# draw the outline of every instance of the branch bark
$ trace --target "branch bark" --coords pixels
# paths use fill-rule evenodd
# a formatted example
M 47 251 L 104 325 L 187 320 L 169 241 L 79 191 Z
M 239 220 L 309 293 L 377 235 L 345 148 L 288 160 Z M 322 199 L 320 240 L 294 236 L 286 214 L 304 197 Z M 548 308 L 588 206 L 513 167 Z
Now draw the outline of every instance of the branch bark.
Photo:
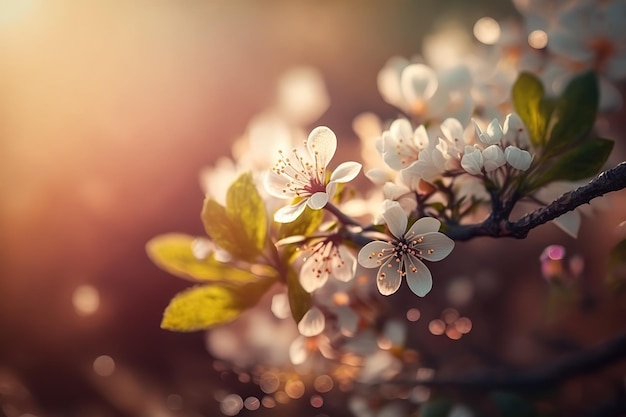
M 472 390 L 483 390 L 496 389 L 511 390 L 521 392 L 534 392 L 555 385 L 577 375 L 596 372 L 626 357 L 626 333 L 592 347 L 565 357 L 559 360 L 531 369 L 517 372 L 504 370 L 481 369 L 462 374 L 447 376 L 438 376 L 428 379 L 396 380 L 383 382 L 391 384 L 415 386 L 420 385 L 432 387 L 462 388 Z
M 564 194 L 545 207 L 541 207 L 513 222 L 506 220 L 498 220 L 492 215 L 480 224 L 450 226 L 444 231 L 452 240 L 465 241 L 479 236 L 498 237 L 511 237 L 519 239 L 525 238 L 532 229 L 556 218 L 584 204 L 588 203 L 593 199 L 609 193 L 626 188 L 626 160 L 616 166 L 601 173 L 587 184 Z

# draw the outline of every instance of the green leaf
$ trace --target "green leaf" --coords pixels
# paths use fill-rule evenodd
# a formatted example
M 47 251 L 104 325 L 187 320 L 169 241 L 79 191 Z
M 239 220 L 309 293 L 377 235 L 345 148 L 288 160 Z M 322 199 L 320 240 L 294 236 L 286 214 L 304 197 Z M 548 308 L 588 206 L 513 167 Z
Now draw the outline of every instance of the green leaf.
M 261 252 L 265 246 L 267 235 L 267 228 L 268 222 L 264 203 L 254 183 L 251 173 L 244 173 L 228 188 L 226 199 L 226 212 L 230 219 L 234 222 L 240 223 L 249 241 Z
M 523 71 L 518 77 L 513 86 L 512 93 L 512 97 L 516 113 L 518 114 L 528 129 L 530 139 L 533 145 L 537 147 L 544 143 L 545 132 L 549 116 L 549 106 L 543 105 L 544 93 L 544 88 L 542 82 L 534 75 Z
M 216 325 L 229 322 L 237 318 L 243 311 L 254 306 L 276 280 L 272 279 L 266 279 L 240 286 L 216 285 L 209 285 L 197 286 L 178 293 L 170 302 L 165 311 L 161 324 L 161 328 L 169 330 L 186 332 L 206 329 Z
M 512 417 L 537 417 L 537 412 L 532 404 L 523 398 L 517 395 L 505 392 L 493 392 L 490 396 L 491 399 L 500 413 L 501 416 Z
M 578 142 L 589 134 L 595 122 L 599 100 L 599 90 L 597 77 L 595 73 L 590 71 L 582 74 L 572 79 L 556 102 L 550 122 L 551 129 L 546 149 L 552 153 L 556 153 Z
M 288 298 L 293 318 L 298 323 L 311 306 L 311 295 L 304 290 L 300 283 L 298 274 L 290 266 L 287 273 L 287 280 Z
M 575 181 L 587 179 L 597 174 L 607 160 L 613 147 L 613 141 L 607 139 L 599 138 L 585 142 L 566 153 L 562 156 L 532 184 L 532 188 L 535 189 L 554 181 Z
M 150 240 L 146 245 L 146 250 L 149 258 L 160 268 L 178 277 L 196 282 L 205 282 L 203 281 L 247 283 L 260 280 L 257 276 L 249 271 L 234 268 L 217 260 L 211 255 L 205 259 L 199 259 L 193 254 L 192 245 L 196 238 L 192 236 L 172 233 L 158 236 Z

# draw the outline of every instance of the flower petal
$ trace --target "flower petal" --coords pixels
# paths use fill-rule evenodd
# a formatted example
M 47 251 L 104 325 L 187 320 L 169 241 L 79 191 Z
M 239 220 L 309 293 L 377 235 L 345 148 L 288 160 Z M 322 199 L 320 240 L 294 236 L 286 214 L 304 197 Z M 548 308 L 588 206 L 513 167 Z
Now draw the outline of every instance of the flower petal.
M 404 235 L 408 221 L 407 215 L 402 208 L 397 202 L 386 203 L 386 206 L 382 215 L 390 231 L 396 238 L 400 238 Z
M 386 183 L 386 182 L 390 180 L 390 176 L 387 171 L 380 168 L 373 168 L 365 173 L 365 176 L 376 185 L 382 185 Z
M 362 167 L 360 163 L 352 161 L 348 161 L 340 164 L 332 173 L 330 179 L 331 182 L 342 183 L 348 182 L 354 179 L 359 173 Z
M 320 309 L 316 307 L 313 307 L 307 311 L 298 324 L 298 329 L 301 335 L 309 337 L 316 336 L 322 333 L 325 327 L 325 319 L 324 315 Z
M 436 232 L 434 233 L 429 233 L 423 234 L 423 241 L 415 246 L 413 246 L 421 251 L 420 257 L 432 262 L 441 260 L 449 255 L 455 246 L 454 241 L 444 234 L 442 233 Z
M 458 148 L 463 144 L 464 146 L 464 129 L 461 123 L 457 119 L 453 118 L 447 118 L 441 124 L 440 128 L 445 137 Z
M 377 275 L 377 286 L 380 293 L 387 296 L 396 292 L 400 287 L 402 279 L 400 264 L 392 260 L 393 261 L 384 263 L 380 268 Z
M 408 256 L 406 261 L 407 263 L 406 277 L 407 283 L 412 292 L 421 297 L 425 296 L 432 288 L 432 276 L 429 270 L 420 260 L 413 256 Z
M 308 351 L 306 347 L 307 339 L 303 336 L 299 336 L 293 340 L 289 348 L 289 356 L 292 364 L 297 365 L 304 363 L 308 357 Z
M 329 128 L 325 126 L 320 126 L 313 129 L 309 135 L 307 141 L 307 148 L 314 160 L 318 161 L 316 168 L 327 167 L 329 161 L 331 160 L 335 153 L 337 148 L 337 139 L 335 133 Z
M 503 137 L 503 133 L 502 128 L 499 123 L 498 119 L 494 118 L 488 125 L 485 133 L 489 136 L 489 144 L 495 144 L 500 142 Z
M 378 267 L 388 259 L 393 253 L 394 246 L 389 243 L 382 241 L 373 241 L 362 247 L 358 254 L 358 263 L 365 268 L 374 268 Z M 380 256 L 379 254 L 384 254 Z
M 295 197 L 295 193 L 291 191 L 287 185 L 289 181 L 288 179 L 269 170 L 263 179 L 263 183 L 264 187 L 269 194 L 275 197 L 283 199 L 289 199 Z
M 320 257 L 315 254 L 311 256 L 304 262 L 300 271 L 299 280 L 301 285 L 306 292 L 311 293 L 320 288 L 328 281 L 329 276 L 329 272 L 327 269 L 325 264 Z
M 440 221 L 432 217 L 422 217 L 415 222 L 408 231 L 405 236 L 410 236 L 411 238 L 415 235 L 422 235 L 426 233 L 437 232 L 439 231 L 441 225 Z
M 279 223 L 289 223 L 297 219 L 304 210 L 306 206 L 308 199 L 305 199 L 293 205 L 283 207 L 276 211 L 274 215 L 274 220 Z
M 338 280 L 344 282 L 349 282 L 354 277 L 356 270 L 357 264 L 357 260 L 350 250 L 344 246 L 339 246 L 338 251 L 339 256 L 335 257 L 332 261 L 333 264 L 332 269 L 333 276 Z
M 328 194 L 325 192 L 318 192 L 314 194 L 309 198 L 307 203 L 310 208 L 316 210 L 321 209 L 327 204 L 328 200 Z
M 272 298 L 271 305 L 271 310 L 277 318 L 281 319 L 285 319 L 291 316 L 291 311 L 289 303 L 288 294 L 283 292 L 284 293 L 279 293 L 275 294 Z
M 530 167 L 533 157 L 528 151 L 520 149 L 517 147 L 512 145 L 505 148 L 505 157 L 508 163 L 514 168 L 519 170 L 526 171 Z

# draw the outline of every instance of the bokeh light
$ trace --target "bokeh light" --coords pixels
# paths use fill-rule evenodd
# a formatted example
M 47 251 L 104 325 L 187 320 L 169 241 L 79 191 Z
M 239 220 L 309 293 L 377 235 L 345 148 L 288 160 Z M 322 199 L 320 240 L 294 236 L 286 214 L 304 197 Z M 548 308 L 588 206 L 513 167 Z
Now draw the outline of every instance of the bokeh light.
M 99 292 L 93 285 L 81 285 L 75 289 L 72 295 L 72 302 L 77 314 L 83 316 L 91 315 L 97 311 L 100 305 L 100 297 Z
M 111 376 L 115 372 L 116 366 L 114 359 L 110 356 L 106 355 L 101 355 L 95 359 L 92 366 L 95 373 L 99 376 L 106 377 Z
M 316 394 L 311 397 L 310 402 L 311 406 L 315 408 L 319 408 L 323 406 L 324 402 L 323 397 L 322 397 L 319 395 Z
M 419 310 L 415 308 L 412 308 L 407 311 L 406 316 L 408 321 L 413 322 L 418 321 L 421 316 L 421 314 Z
M 239 395 L 235 394 L 230 394 L 225 397 L 221 402 L 220 409 L 223 414 L 227 416 L 235 416 L 243 409 L 244 405 L 243 399 Z
M 247 410 L 253 411 L 259 409 L 261 405 L 261 403 L 259 399 L 255 397 L 247 397 L 244 401 L 244 405 Z
M 303 396 L 305 391 L 305 387 L 304 383 L 300 380 L 296 380 L 290 379 L 285 384 L 285 392 L 289 398 L 294 399 L 298 399 Z
M 494 19 L 490 17 L 482 17 L 474 23 L 473 32 L 476 39 L 485 44 L 490 45 L 497 43 L 500 37 L 501 31 L 499 23 Z
M 443 321 L 439 319 L 435 319 L 430 322 L 428 327 L 430 332 L 434 335 L 440 335 L 444 334 L 446 327 L 446 323 Z
M 278 375 L 272 372 L 267 372 L 260 376 L 259 386 L 264 393 L 269 394 L 274 393 L 280 386 L 280 380 Z
M 334 386 L 334 382 L 332 378 L 328 375 L 323 374 L 316 377 L 313 384 L 315 390 L 320 393 L 324 393 L 328 392 L 332 390 Z
M 529 33 L 528 38 L 528 43 L 532 48 L 537 49 L 541 49 L 545 48 L 548 44 L 548 36 L 546 32 L 542 30 L 537 29 Z

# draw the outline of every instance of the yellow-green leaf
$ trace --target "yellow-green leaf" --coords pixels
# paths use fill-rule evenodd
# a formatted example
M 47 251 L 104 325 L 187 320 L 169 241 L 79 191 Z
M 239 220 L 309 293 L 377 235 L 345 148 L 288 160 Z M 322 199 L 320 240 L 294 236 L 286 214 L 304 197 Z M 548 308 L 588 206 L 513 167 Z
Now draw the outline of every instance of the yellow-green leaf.
M 210 281 L 217 282 L 246 283 L 260 280 L 257 276 L 249 271 L 238 269 L 218 261 L 211 254 L 205 259 L 197 259 L 192 250 L 193 243 L 197 238 L 188 235 L 172 233 L 158 236 L 150 240 L 145 247 L 149 257 L 158 267 L 178 277 L 196 282 Z
M 264 203 L 257 189 L 252 177 L 252 173 L 244 173 L 236 181 L 232 183 L 227 192 L 226 201 L 226 212 L 231 221 L 235 222 L 240 224 L 249 242 L 256 247 L 257 251 L 262 251 L 266 242 L 268 222 Z
M 186 332 L 206 329 L 216 325 L 226 323 L 235 319 L 244 311 L 254 306 L 276 280 L 272 279 L 266 279 L 240 286 L 212 285 L 197 286 L 181 292 L 172 299 L 165 311 L 161 324 L 162 329 Z
M 522 120 L 528 129 L 529 135 L 533 145 L 538 146 L 543 143 L 547 124 L 549 117 L 547 109 L 542 105 L 544 97 L 544 87 L 540 80 L 534 75 L 530 73 L 522 72 L 518 77 L 513 86 L 512 95 L 515 110 Z
M 237 258 L 245 261 L 254 262 L 260 253 L 259 248 L 249 238 L 242 223 L 233 220 L 228 216 L 226 208 L 211 198 L 205 199 L 201 216 L 206 231 L 216 244 Z

